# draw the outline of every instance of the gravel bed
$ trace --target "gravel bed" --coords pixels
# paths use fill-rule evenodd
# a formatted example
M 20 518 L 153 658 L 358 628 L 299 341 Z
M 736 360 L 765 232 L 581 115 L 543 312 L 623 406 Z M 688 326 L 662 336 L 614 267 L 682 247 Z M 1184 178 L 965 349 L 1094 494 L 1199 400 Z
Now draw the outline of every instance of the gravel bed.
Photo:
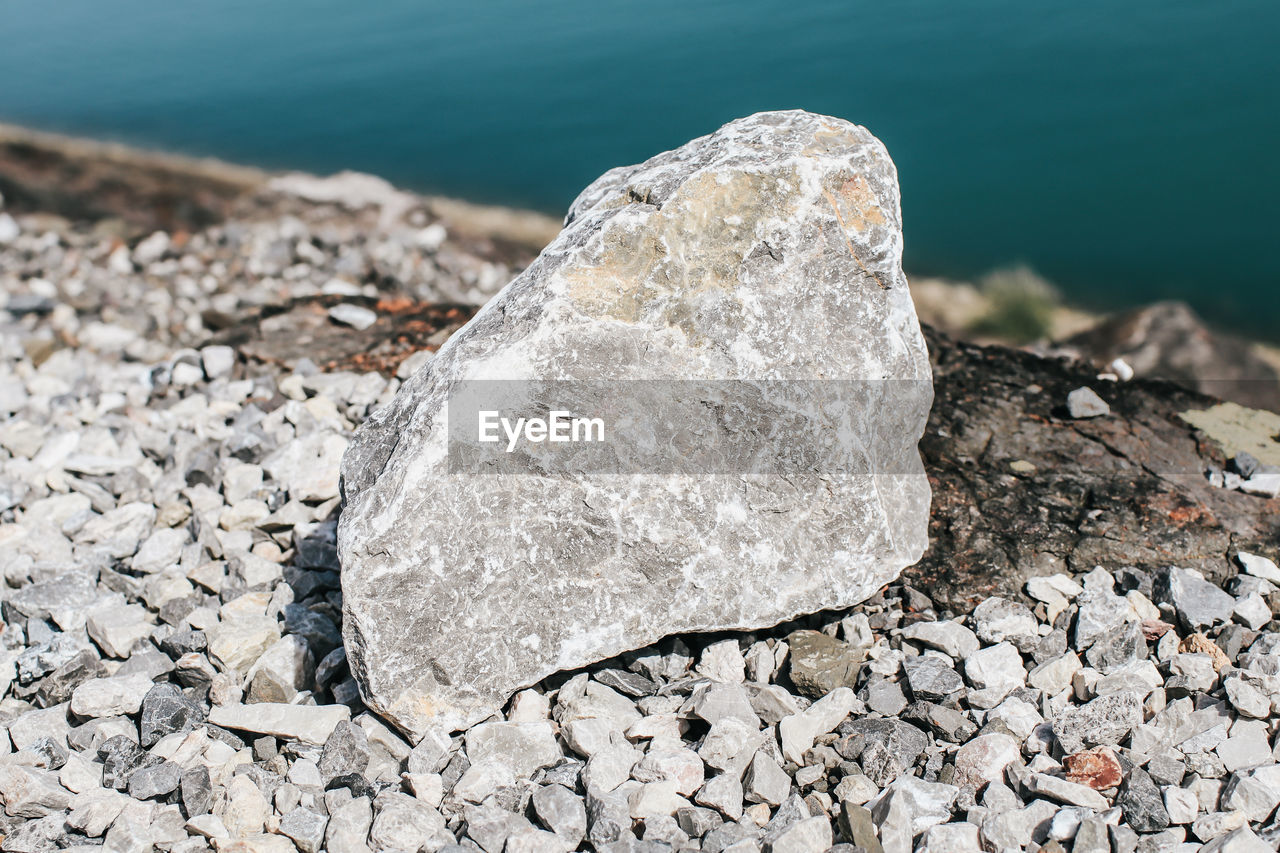
M 1118 566 L 1030 580 L 1024 601 L 989 598 L 965 616 L 938 611 L 925 592 L 896 583 L 858 607 L 752 633 L 679 637 L 518 693 L 502 718 L 411 744 L 364 708 L 344 662 L 335 538 L 339 460 L 353 429 L 398 386 L 377 374 L 319 373 L 304 363 L 290 374 L 252 375 L 229 347 L 202 347 L 208 314 L 324 289 L 367 293 L 366 286 L 328 280 L 345 254 L 296 219 L 225 225 L 177 241 L 164 234 L 129 248 L 12 219 L 0 223 L 0 299 L 0 612 L 0 850 L 450 851 L 689 850 L 777 853 L 951 851 L 1256 851 L 1280 844 L 1280 634 L 1273 618 L 1280 568 L 1260 555 L 1238 554 L 1240 572 L 1222 588 L 1178 567 L 1150 574 Z M 408 228 L 375 238 L 405 248 L 424 236 Z

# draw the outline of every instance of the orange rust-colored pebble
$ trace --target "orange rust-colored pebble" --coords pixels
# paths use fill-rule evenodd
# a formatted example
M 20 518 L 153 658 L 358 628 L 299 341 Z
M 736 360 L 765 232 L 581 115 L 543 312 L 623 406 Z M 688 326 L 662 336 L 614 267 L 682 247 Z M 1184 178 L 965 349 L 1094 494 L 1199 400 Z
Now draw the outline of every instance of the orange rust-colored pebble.
M 1179 646 L 1180 653 L 1201 653 L 1210 655 L 1213 660 L 1213 666 L 1216 672 L 1220 672 L 1225 667 L 1229 667 L 1231 662 L 1225 653 L 1202 633 L 1193 633 L 1182 640 Z
M 1065 756 L 1063 762 L 1067 770 L 1067 779 L 1072 782 L 1085 785 L 1096 790 L 1111 788 L 1119 785 L 1123 777 L 1123 770 L 1113 750 L 1105 746 L 1099 746 L 1092 749 Z

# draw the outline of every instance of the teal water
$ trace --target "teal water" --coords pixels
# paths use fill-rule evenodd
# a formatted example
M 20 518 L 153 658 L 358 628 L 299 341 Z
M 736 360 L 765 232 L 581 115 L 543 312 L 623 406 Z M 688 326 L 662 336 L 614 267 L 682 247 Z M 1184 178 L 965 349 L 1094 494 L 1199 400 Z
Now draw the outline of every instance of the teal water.
M 1012 262 L 1026 262 L 1059 285 L 1071 300 L 1105 309 L 1170 297 L 1185 298 L 1217 324 L 1280 339 L 1280 280 L 1274 260 L 1280 191 L 1280 66 L 1275 59 L 1280 7 L 1274 0 L 1081 0 L 1060 4 L 1005 0 L 809 0 L 663 0 L 596 2 L 501 0 L 449 4 L 427 0 L 162 3 L 157 0 L 8 0 L 0 6 L 0 120 L 273 167 L 326 171 L 355 167 L 421 190 L 561 212 L 582 186 L 608 167 L 634 162 L 757 110 L 799 107 L 854 119 L 884 140 L 898 165 L 903 189 L 907 270 L 965 278 Z

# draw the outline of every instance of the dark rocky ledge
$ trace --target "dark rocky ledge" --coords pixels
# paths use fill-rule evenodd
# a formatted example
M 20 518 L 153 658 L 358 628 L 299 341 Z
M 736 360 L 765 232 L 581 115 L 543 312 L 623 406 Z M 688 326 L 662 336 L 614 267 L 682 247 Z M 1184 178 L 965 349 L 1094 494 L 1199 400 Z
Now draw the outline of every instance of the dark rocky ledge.
M 1217 400 L 1168 382 L 1140 380 L 1123 383 L 1098 381 L 1094 370 L 1080 362 L 1044 358 L 1010 348 L 962 343 L 926 328 L 935 375 L 935 400 L 926 435 L 920 444 L 933 488 L 929 549 L 920 563 L 906 571 L 904 580 L 928 592 L 940 605 L 964 612 L 990 594 L 1019 595 L 1027 578 L 1059 571 L 1086 572 L 1095 566 L 1154 568 L 1171 565 L 1195 568 L 1218 580 L 1236 571 L 1230 559 L 1238 549 L 1275 556 L 1280 549 L 1280 502 L 1213 487 L 1203 475 L 1207 465 L 1224 463 L 1222 449 L 1179 417 L 1180 412 L 1211 407 Z M 1066 394 L 1083 385 L 1091 387 L 1110 404 L 1111 416 L 1075 421 L 1065 411 Z

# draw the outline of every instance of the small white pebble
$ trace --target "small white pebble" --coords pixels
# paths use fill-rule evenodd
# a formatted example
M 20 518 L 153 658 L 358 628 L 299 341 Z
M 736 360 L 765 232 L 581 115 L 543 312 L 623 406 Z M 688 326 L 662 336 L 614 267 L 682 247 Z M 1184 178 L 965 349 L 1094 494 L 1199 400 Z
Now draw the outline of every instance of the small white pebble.
M 329 309 L 328 314 L 331 319 L 341 324 L 349 326 L 357 330 L 362 331 L 372 326 L 377 320 L 377 314 L 369 309 L 349 303 L 342 303 Z

